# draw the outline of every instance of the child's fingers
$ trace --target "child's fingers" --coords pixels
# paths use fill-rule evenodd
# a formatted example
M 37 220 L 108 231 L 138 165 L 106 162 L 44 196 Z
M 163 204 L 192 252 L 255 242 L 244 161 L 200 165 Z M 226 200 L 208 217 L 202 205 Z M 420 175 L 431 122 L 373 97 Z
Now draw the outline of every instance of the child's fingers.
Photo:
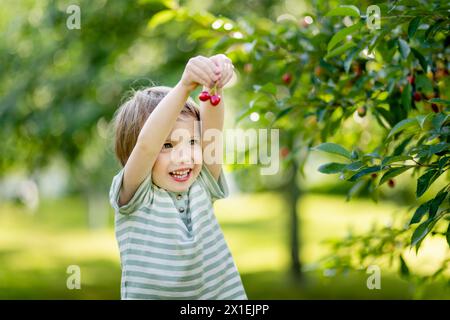
M 211 63 L 214 67 L 215 71 L 215 78 L 219 87 L 221 87 L 221 80 L 224 78 L 225 74 L 224 65 L 223 60 L 217 57 L 218 56 L 212 56 L 214 57 L 210 57 L 209 59 Z
M 212 62 L 209 58 L 203 57 L 201 57 L 198 62 L 199 66 L 208 73 L 208 74 L 213 81 L 217 81 L 219 78 L 220 70 L 221 72 L 220 68 L 215 65 L 213 61 Z
M 191 67 L 192 73 L 193 73 L 194 81 L 199 83 L 207 87 L 212 87 L 213 80 L 210 77 L 207 72 L 205 72 L 202 68 L 197 65 L 193 64 Z
M 225 86 L 231 79 L 233 76 L 233 72 L 234 67 L 231 63 L 225 62 L 224 65 L 224 75 L 222 80 L 221 78 L 221 87 Z
M 211 56 L 213 57 L 209 57 L 209 60 L 213 62 L 214 66 L 214 68 L 220 72 L 221 70 L 220 71 L 220 66 L 218 62 L 219 59 L 217 59 L 217 56 Z
M 222 54 L 218 56 L 221 58 L 219 60 L 221 64 L 221 67 L 223 71 L 223 76 L 221 80 L 221 86 L 223 87 L 231 78 L 233 74 L 234 65 L 233 67 L 232 62 L 227 56 L 226 56 Z
M 224 80 L 224 85 L 230 81 L 233 75 L 233 67 L 231 63 L 226 63 L 226 67 L 225 67 L 227 71 L 227 75 L 225 79 Z

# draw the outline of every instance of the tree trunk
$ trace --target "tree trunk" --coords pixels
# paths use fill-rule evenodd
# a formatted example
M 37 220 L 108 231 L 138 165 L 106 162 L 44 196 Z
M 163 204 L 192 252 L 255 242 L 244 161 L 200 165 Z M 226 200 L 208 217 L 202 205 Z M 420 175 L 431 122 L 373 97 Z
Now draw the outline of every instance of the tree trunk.
M 291 265 L 290 270 L 292 274 L 296 279 L 300 280 L 302 277 L 301 267 L 300 250 L 299 236 L 300 232 L 299 223 L 299 215 L 297 211 L 297 204 L 300 197 L 300 189 L 297 183 L 296 178 L 298 169 L 298 165 L 294 161 L 293 166 L 293 172 L 292 176 L 286 186 L 285 195 L 286 195 L 289 211 L 290 237 L 290 245 Z

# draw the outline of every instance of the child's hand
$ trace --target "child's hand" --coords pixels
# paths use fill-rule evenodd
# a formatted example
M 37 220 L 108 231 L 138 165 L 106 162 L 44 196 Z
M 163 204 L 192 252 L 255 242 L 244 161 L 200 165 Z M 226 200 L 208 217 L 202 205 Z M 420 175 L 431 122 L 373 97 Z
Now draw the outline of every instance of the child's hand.
M 211 56 L 209 59 L 213 61 L 216 66 L 220 68 L 219 80 L 216 87 L 220 88 L 224 87 L 231 79 L 233 75 L 234 71 L 234 67 L 231 60 L 226 55 L 222 54 L 216 54 L 218 55 Z
M 213 87 L 215 82 L 219 80 L 220 69 L 212 60 L 206 57 L 202 56 L 197 56 L 189 60 L 182 75 L 181 84 L 188 88 L 189 91 L 193 91 L 198 85 L 202 85 L 208 87 Z

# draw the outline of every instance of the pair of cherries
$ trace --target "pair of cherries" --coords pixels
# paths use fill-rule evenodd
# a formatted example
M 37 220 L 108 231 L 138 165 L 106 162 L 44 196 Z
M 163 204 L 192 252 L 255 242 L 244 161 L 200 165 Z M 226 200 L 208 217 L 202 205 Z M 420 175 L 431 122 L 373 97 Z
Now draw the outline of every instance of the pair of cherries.
M 211 92 L 206 91 L 202 91 L 199 95 L 198 99 L 204 102 L 209 100 L 211 104 L 211 105 L 216 106 L 220 103 L 221 99 L 221 96 L 217 94 L 216 93 L 216 87 L 217 85 L 215 84 L 211 91 L 212 94 L 209 93 Z

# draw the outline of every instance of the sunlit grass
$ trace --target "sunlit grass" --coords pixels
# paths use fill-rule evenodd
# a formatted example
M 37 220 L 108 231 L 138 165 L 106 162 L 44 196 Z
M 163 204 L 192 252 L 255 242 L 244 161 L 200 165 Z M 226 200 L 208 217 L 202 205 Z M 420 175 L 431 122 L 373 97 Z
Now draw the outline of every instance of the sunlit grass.
M 0 298 L 16 298 L 119 299 L 120 269 L 119 254 L 111 222 L 105 229 L 91 230 L 87 227 L 86 207 L 79 197 L 51 201 L 45 201 L 34 215 L 27 213 L 23 208 L 9 204 L 0 204 Z M 349 278 L 336 277 L 327 279 L 320 274 L 310 273 L 302 286 L 296 285 L 286 272 L 289 268 L 289 219 L 282 197 L 271 193 L 234 196 L 215 202 L 216 214 L 251 299 L 349 298 L 412 298 L 414 291 L 408 283 L 397 278 L 396 269 L 382 269 L 393 280 L 385 281 L 382 292 L 369 291 L 365 285 L 367 275 L 359 273 L 352 274 Z M 394 213 L 404 210 L 391 203 L 375 204 L 369 200 L 354 200 L 347 202 L 341 197 L 308 194 L 299 201 L 301 236 L 301 261 L 307 265 L 330 253 L 330 248 L 322 242 L 327 239 L 345 236 L 350 227 L 354 233 L 367 231 L 373 223 L 382 224 L 389 223 Z M 418 257 L 413 251 L 405 256 L 411 267 L 430 272 L 436 268 L 438 262 L 449 252 L 436 238 L 425 241 Z M 82 290 L 70 290 L 66 289 L 67 269 L 68 265 L 79 265 L 82 271 Z M 440 286 L 427 296 L 438 298 L 447 293 Z
M 284 213 L 282 199 L 272 194 L 263 194 L 251 196 L 241 196 L 221 200 L 216 203 L 217 217 L 223 227 L 234 256 L 242 272 L 252 272 L 269 268 L 274 271 L 286 270 L 289 262 L 288 244 L 289 228 L 289 217 Z M 391 223 L 396 220 L 396 215 L 403 214 L 403 209 L 390 202 L 375 204 L 370 200 L 358 199 L 346 202 L 344 198 L 339 196 L 308 195 L 299 200 L 298 207 L 300 214 L 301 237 L 303 245 L 301 253 L 303 262 L 312 263 L 329 253 L 330 248 L 325 244 L 325 240 L 344 238 L 349 231 L 359 234 L 370 230 L 374 224 L 381 226 Z M 411 267 L 420 272 L 429 273 L 435 271 L 438 265 L 449 252 L 445 242 L 431 238 L 425 240 L 418 255 L 413 250 L 406 252 L 405 257 Z M 396 272 L 392 268 L 389 272 Z

